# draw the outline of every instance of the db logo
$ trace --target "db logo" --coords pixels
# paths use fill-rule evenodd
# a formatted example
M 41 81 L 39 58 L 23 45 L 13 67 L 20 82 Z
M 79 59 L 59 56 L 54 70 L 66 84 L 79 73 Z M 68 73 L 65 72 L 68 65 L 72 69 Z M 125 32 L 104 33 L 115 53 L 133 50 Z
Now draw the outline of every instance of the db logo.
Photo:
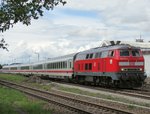
M 135 62 L 130 62 L 130 66 L 135 66 Z

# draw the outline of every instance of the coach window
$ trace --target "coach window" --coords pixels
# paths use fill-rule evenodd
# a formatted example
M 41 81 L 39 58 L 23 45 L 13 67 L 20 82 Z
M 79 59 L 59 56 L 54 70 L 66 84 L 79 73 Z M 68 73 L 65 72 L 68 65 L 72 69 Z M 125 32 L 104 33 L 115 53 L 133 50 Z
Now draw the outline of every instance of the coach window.
M 54 63 L 50 63 L 52 64 L 52 69 L 54 69 Z
M 12 67 L 9 69 L 13 70 L 17 70 L 17 67 Z
M 53 69 L 55 69 L 55 63 L 53 63 Z
M 57 63 L 57 69 L 59 69 L 60 68 L 59 63 L 58 61 Z
M 23 66 L 22 65 L 21 70 L 29 70 L 29 66 Z
M 60 69 L 60 62 L 58 62 L 58 69 Z
M 55 64 L 55 69 L 57 69 L 57 61 Z
M 64 65 L 62 61 L 62 70 L 64 67 Z
M 9 70 L 9 68 L 3 68 L 3 70 Z
M 57 62 L 57 69 L 59 69 L 59 62 Z
M 47 69 L 51 69 L 52 67 L 52 63 L 48 63 L 50 64 L 47 64 Z
M 63 68 L 65 68 L 65 62 L 63 60 Z
M 54 63 L 54 69 L 56 69 L 56 63 Z
M 60 69 L 62 69 L 62 62 L 60 62 Z
M 53 69 L 55 69 L 55 63 L 53 63 Z
M 33 66 L 33 69 L 42 69 L 42 64 L 37 65 Z
M 65 61 L 65 68 L 67 68 L 67 61 Z

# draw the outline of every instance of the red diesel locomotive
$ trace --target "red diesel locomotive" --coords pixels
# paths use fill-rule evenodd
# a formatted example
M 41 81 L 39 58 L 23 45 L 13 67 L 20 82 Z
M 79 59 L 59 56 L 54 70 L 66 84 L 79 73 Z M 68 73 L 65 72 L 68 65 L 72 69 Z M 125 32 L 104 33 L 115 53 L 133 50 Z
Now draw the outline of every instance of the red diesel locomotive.
M 75 58 L 74 61 L 74 75 L 77 80 L 79 80 L 83 82 L 90 81 L 96 84 L 104 85 L 108 86 L 127 87 L 127 88 L 138 87 L 142 86 L 143 83 L 146 77 L 146 75 L 144 72 L 144 58 L 140 49 L 140 48 L 135 47 L 128 45 L 112 45 L 114 46 L 109 46 L 96 48 L 86 51 L 78 53 Z
M 59 57 L 53 58 L 49 60 L 35 63 L 25 64 L 21 64 L 5 66 L 3 68 L 3 72 L 6 73 L 18 73 L 28 75 L 34 75 L 47 76 L 51 78 L 68 80 L 71 81 L 82 83 L 92 83 L 96 85 L 112 86 L 124 88 L 130 88 L 141 87 L 146 77 L 146 75 L 144 71 L 144 59 L 141 51 L 140 48 L 132 46 L 125 44 L 119 44 L 119 42 L 118 41 L 116 45 L 114 44 L 109 46 L 99 47 L 84 51 L 77 53 Z

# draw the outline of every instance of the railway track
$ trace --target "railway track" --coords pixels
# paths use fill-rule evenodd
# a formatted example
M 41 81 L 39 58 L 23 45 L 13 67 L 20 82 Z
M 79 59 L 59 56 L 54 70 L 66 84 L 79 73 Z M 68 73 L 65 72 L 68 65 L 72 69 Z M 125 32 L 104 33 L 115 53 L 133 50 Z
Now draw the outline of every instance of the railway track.
M 150 100 L 150 91 L 147 91 L 139 89 L 133 89 L 131 90 L 127 90 L 117 91 L 118 93 L 127 95 L 131 96 L 145 99 Z
M 95 89 L 93 90 L 98 90 L 106 92 L 116 93 L 117 94 L 130 96 L 144 99 L 149 100 L 150 100 L 150 91 L 145 90 L 141 89 L 123 89 L 109 88 L 105 88 L 97 86 L 98 87 L 94 86 L 92 86 L 77 84 L 64 82 L 60 82 L 60 80 L 58 83 L 70 85 L 75 86 L 86 88 L 93 89 L 91 90 Z
M 4 86 L 6 86 L 20 91 L 30 95 L 38 98 L 48 102 L 51 103 L 55 104 L 70 110 L 76 112 L 74 113 L 85 114 L 132 114 L 132 113 L 120 109 L 116 109 L 109 107 L 104 106 L 90 102 L 69 97 L 70 96 L 65 96 L 58 94 L 37 89 L 22 85 L 14 83 L 8 81 L 0 80 L 0 84 Z

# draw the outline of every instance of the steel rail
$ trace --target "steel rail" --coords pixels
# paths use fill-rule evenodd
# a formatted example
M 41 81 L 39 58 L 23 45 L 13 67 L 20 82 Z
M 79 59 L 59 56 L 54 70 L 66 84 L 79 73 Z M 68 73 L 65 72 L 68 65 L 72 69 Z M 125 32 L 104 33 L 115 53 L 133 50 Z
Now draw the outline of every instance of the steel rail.
M 109 92 L 117 94 L 130 96 L 144 99 L 149 100 L 150 100 L 150 91 L 144 91 L 146 90 L 143 91 L 139 89 L 133 90 L 135 89 L 131 90 L 133 89 L 129 90 L 123 89 L 110 88 L 106 88 L 91 86 L 84 85 L 78 84 L 68 83 L 62 82 L 64 83 L 61 82 L 62 85 L 63 83 L 69 85 L 73 85 L 74 86 L 86 88 L 91 89 L 98 90 L 106 92 Z M 60 83 L 59 81 L 58 83 Z
M 66 96 L 61 95 L 54 93 L 45 91 L 38 89 L 33 88 L 18 84 L 14 83 L 8 81 L 0 80 L 0 84 L 16 89 L 25 93 L 33 96 L 44 100 L 50 102 L 54 102 L 52 103 L 58 104 L 62 106 L 66 104 L 62 103 L 61 103 L 58 101 L 52 100 L 46 97 L 41 96 L 39 95 L 40 93 L 45 94 L 51 95 L 57 97 L 70 101 L 74 102 L 75 103 L 79 103 L 86 106 L 87 108 L 87 106 L 97 110 L 102 110 L 102 112 L 108 112 L 108 111 L 112 113 L 121 114 L 133 114 L 131 113 L 130 112 L 118 109 L 115 109 L 110 107 L 104 106 L 94 103 L 83 100 L 81 100 L 73 98 Z M 64 107 L 68 107 L 81 113 L 91 114 L 95 113 L 91 111 L 90 113 L 89 110 L 84 110 L 84 108 L 77 108 L 76 106 L 76 110 L 75 107 L 73 106 L 67 105 Z M 27 89 L 32 90 L 32 92 L 26 91 L 24 90 Z M 37 94 L 34 94 L 35 90 L 37 92 L 39 92 L 39 94 L 35 93 Z

